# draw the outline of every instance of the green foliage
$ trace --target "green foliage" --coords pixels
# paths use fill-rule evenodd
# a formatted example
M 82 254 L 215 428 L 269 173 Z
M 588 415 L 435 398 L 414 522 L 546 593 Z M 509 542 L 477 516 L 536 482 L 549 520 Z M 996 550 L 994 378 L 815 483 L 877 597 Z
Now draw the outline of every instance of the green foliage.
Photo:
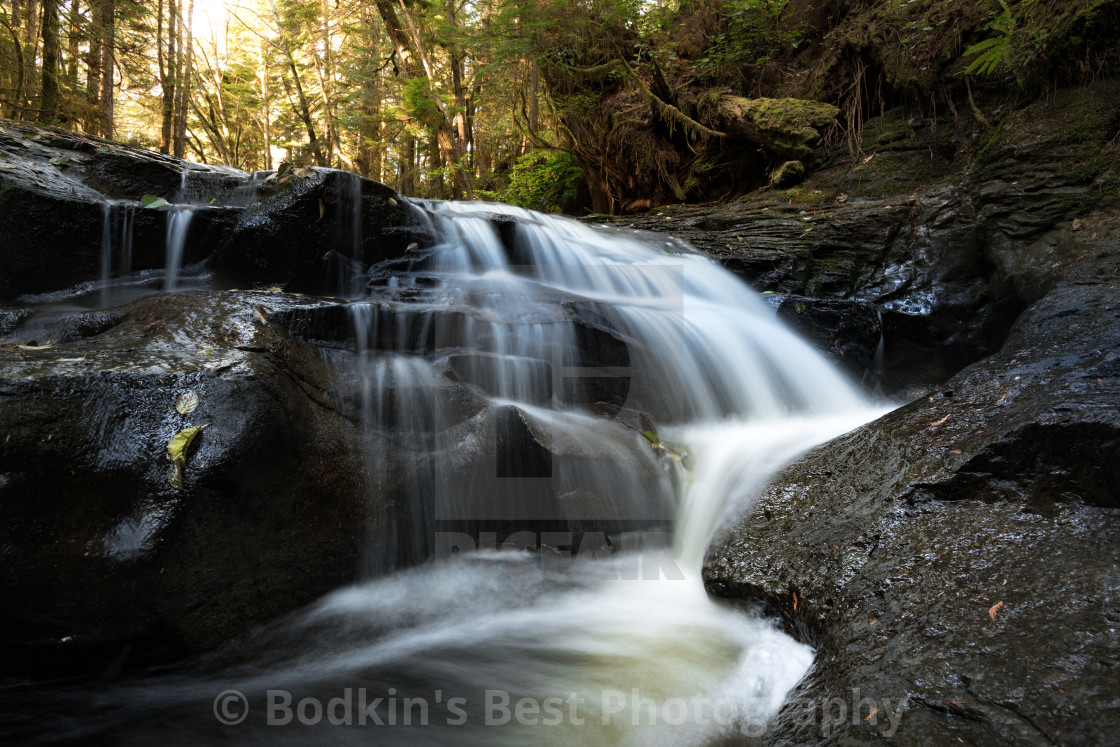
M 987 31 L 994 31 L 996 35 L 983 40 L 969 47 L 964 53 L 963 57 L 975 57 L 964 71 L 967 76 L 976 73 L 983 75 L 993 75 L 1004 69 L 1009 69 L 1022 62 L 1024 51 L 1020 49 L 1016 38 L 1019 24 L 1012 14 L 1011 9 L 1005 0 L 999 0 L 1001 9 L 984 28 Z M 1023 5 L 1028 5 L 1034 0 L 1025 0 Z M 1044 28 L 1041 34 L 1045 35 Z
M 401 90 L 401 98 L 404 110 L 408 117 L 423 125 L 432 125 L 440 120 L 441 114 L 432 91 L 426 78 L 419 77 L 405 80 Z
M 714 38 L 706 55 L 698 60 L 699 71 L 725 75 L 737 69 L 741 73 L 745 73 L 747 69 L 760 66 L 787 49 L 796 50 L 804 40 L 804 32 L 799 26 L 787 24 L 783 20 L 790 0 L 730 0 L 722 8 L 721 18 L 723 27 L 722 32 Z
M 572 205 L 577 196 L 580 184 L 584 181 L 584 175 L 574 155 L 567 151 L 548 151 L 536 150 L 521 156 L 511 171 L 509 184 L 505 189 L 481 193 L 483 197 L 545 212 L 560 212 Z

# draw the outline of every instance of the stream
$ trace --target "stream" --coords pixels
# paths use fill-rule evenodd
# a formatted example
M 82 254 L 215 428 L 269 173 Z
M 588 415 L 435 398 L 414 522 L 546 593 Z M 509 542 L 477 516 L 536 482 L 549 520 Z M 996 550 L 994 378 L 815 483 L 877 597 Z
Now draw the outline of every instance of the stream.
M 352 269 L 362 231 L 353 206 L 340 220 L 338 277 L 357 349 L 352 356 L 324 353 L 359 399 L 369 443 L 391 441 L 394 450 L 369 449 L 367 464 L 370 526 L 396 522 L 393 543 L 371 532 L 359 582 L 331 593 L 310 607 L 187 664 L 107 684 L 68 684 L 9 695 L 22 713 L 7 734 L 32 743 L 190 744 L 365 744 L 379 739 L 392 744 L 701 744 L 764 734 L 767 722 L 813 665 L 813 652 L 759 613 L 710 599 L 699 576 L 708 542 L 724 521 L 741 513 L 770 476 L 800 453 L 885 412 L 777 320 L 768 302 L 714 262 L 681 244 L 602 229 L 499 204 L 413 202 L 413 213 L 441 240 L 431 249 L 361 274 Z M 109 279 L 110 269 L 127 266 L 129 211 L 118 206 L 105 208 L 103 279 L 87 296 L 116 300 L 131 281 L 153 293 L 160 276 Z M 192 207 L 172 206 L 163 290 L 182 288 L 182 244 Z M 462 388 L 448 389 L 452 379 L 483 405 L 463 416 Z M 498 436 L 479 447 L 476 434 L 496 427 Z M 393 495 L 391 516 L 378 496 Z

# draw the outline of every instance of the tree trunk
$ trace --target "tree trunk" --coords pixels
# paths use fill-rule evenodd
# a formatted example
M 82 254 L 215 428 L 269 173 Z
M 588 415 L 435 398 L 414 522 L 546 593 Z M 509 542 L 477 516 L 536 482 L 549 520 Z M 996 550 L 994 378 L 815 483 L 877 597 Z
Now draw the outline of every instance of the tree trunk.
M 193 24 L 194 0 L 188 0 L 188 10 L 185 18 L 181 18 L 179 23 L 180 35 L 177 75 L 176 98 L 174 103 L 172 135 L 172 154 L 178 158 L 183 158 L 186 153 L 188 104 L 191 93 L 191 84 L 193 77 Z
M 114 71 L 115 55 L 115 0 L 100 0 L 102 13 L 101 36 L 101 55 L 100 134 L 104 137 L 112 139 L 114 131 L 114 116 L 115 108 L 114 89 L 115 75 Z
M 267 57 L 265 53 L 263 38 L 259 38 L 258 51 L 258 76 L 261 100 L 261 124 L 263 136 L 264 166 L 266 170 L 272 170 L 271 138 L 270 99 L 268 87 L 268 80 L 269 74 Z
M 293 82 L 297 92 L 299 104 L 299 115 L 305 126 L 308 136 L 310 148 L 317 165 L 326 166 L 311 116 L 307 98 L 304 91 L 296 63 L 274 0 L 267 0 L 273 15 L 281 42 L 281 48 L 287 61 L 293 77 Z
M 406 136 L 402 144 L 399 167 L 398 185 L 397 190 L 406 196 L 416 196 L 416 191 L 415 142 L 412 137 Z
M 381 93 L 379 81 L 380 72 L 376 63 L 380 56 L 380 36 L 373 22 L 373 18 L 367 6 L 361 6 L 361 19 L 362 27 L 369 30 L 367 60 L 368 70 L 363 79 L 363 92 L 358 134 L 359 138 L 357 163 L 363 176 L 379 181 L 382 177 L 382 149 L 380 141 L 380 115 Z
M 528 98 L 528 128 L 531 133 L 536 134 L 539 128 L 539 106 L 538 102 L 539 92 L 539 69 L 536 60 L 530 60 L 530 76 Z
M 444 184 L 440 168 L 442 164 L 442 154 L 438 138 L 434 133 L 429 139 L 427 156 L 428 160 L 427 196 L 433 199 L 444 199 Z
M 104 0 L 91 0 L 90 11 L 91 18 L 88 35 L 89 49 L 86 56 L 87 75 L 85 92 L 87 105 L 85 119 L 85 130 L 89 133 L 95 135 L 100 134 L 100 119 L 99 115 L 100 103 L 101 59 L 101 32 L 102 14 L 101 10 Z
M 43 43 L 41 81 L 40 120 L 48 124 L 56 124 L 59 114 L 59 59 L 60 53 L 58 0 L 42 0 L 42 33 Z
M 81 13 L 79 0 L 71 0 L 70 9 L 68 15 L 68 22 L 66 66 L 66 78 L 69 89 L 73 91 L 77 89 L 78 73 L 79 46 L 81 33 Z
M 13 83 L 11 87 L 12 95 L 8 102 L 8 116 L 14 119 L 20 119 L 21 105 L 23 95 L 25 76 L 25 69 L 22 45 L 19 32 L 19 3 L 14 1 L 10 24 L 6 27 L 13 44 L 13 53 L 16 69 Z
M 418 29 L 402 0 L 398 3 L 408 23 L 408 35 L 389 0 L 375 0 L 375 4 L 382 19 L 387 33 L 394 46 L 407 78 L 423 78 L 432 83 L 432 67 L 425 54 Z M 454 170 L 468 197 L 473 199 L 473 179 L 463 160 L 462 144 L 455 138 L 454 129 L 443 102 L 433 88 L 433 99 L 440 114 L 435 133 L 440 147 L 448 163 Z
M 161 106 L 161 126 L 160 153 L 169 154 L 171 150 L 172 124 L 174 108 L 177 29 L 177 0 L 167 0 L 166 45 L 164 37 L 164 1 L 160 0 L 157 4 L 157 38 L 156 43 L 158 72 L 162 91 Z

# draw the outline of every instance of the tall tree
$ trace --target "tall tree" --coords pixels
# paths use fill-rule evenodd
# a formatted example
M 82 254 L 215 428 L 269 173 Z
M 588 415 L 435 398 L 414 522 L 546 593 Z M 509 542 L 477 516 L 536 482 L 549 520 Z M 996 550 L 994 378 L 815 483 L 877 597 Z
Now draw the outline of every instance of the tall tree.
M 166 154 L 170 153 L 171 147 L 176 85 L 178 78 L 177 51 L 178 31 L 178 6 L 176 0 L 166 0 L 166 14 L 164 0 L 158 0 L 156 12 L 157 20 L 157 32 L 156 45 L 158 72 L 162 95 L 160 152 Z
M 115 103 L 114 93 L 115 85 L 115 35 L 116 7 L 115 0 L 95 0 L 98 13 L 98 21 L 96 25 L 100 30 L 100 89 L 99 130 L 103 137 L 112 138 L 114 131 Z
M 188 107 L 191 85 L 193 78 L 194 52 L 193 26 L 194 10 L 194 0 L 187 0 L 187 10 L 185 16 L 179 22 L 180 35 L 176 68 L 177 85 L 173 109 L 172 134 L 172 151 L 175 156 L 181 158 L 185 156 Z M 182 9 L 181 0 L 178 8 Z
M 40 121 L 53 125 L 59 118 L 59 66 L 60 50 L 58 0 L 42 0 L 42 34 L 43 44 L 41 78 Z
M 326 164 L 314 125 L 308 100 L 285 27 L 274 0 L 268 0 L 268 4 L 271 10 L 279 34 L 280 46 L 292 75 L 292 84 L 295 88 L 298 97 L 299 115 L 306 129 L 309 142 L 309 146 L 316 164 L 322 166 Z
M 103 20 L 102 0 L 90 0 L 90 25 L 88 35 L 88 41 L 89 47 L 85 57 L 87 71 L 85 88 L 86 100 L 84 128 L 88 132 L 95 135 L 101 134 L 100 103 L 101 81 L 102 36 L 101 27 Z
M 432 102 L 437 110 L 434 124 L 437 140 L 440 148 L 468 197 L 474 199 L 473 181 L 464 161 L 464 151 L 456 136 L 446 107 L 438 94 L 431 86 L 434 77 L 432 64 L 427 55 L 421 39 L 419 28 L 413 20 L 404 0 L 398 0 L 398 5 L 408 25 L 403 25 L 390 0 L 375 0 L 375 4 L 384 24 L 386 32 L 393 44 L 404 74 L 408 79 L 424 81 L 430 93 Z

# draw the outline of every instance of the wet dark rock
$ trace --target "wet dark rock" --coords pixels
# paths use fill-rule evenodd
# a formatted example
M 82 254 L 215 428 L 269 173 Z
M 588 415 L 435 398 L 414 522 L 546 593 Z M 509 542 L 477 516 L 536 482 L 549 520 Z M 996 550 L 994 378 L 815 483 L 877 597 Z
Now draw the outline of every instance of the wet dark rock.
M 875 386 L 882 373 L 879 369 L 883 362 L 877 359 L 882 333 L 879 315 L 871 303 L 831 299 L 817 299 L 794 295 L 773 295 L 770 299 L 782 321 L 809 341 L 854 378 L 870 387 Z
M 208 649 L 256 625 L 283 614 L 356 577 L 366 511 L 358 416 L 341 406 L 332 375 L 317 351 L 265 318 L 281 309 L 319 302 L 268 293 L 198 292 L 150 296 L 112 311 L 69 317 L 82 332 L 43 351 L 0 345 L 0 553 L 0 593 L 6 599 L 0 621 L 5 673 L 102 669 L 119 657 L 138 664 Z M 181 428 L 207 424 L 188 453 L 181 491 L 169 484 L 167 443 Z M 186 389 L 199 393 L 199 409 L 182 417 L 171 406 Z
M 766 740 L 772 744 L 860 743 L 878 740 L 890 726 L 884 719 L 849 718 L 835 725 L 805 718 L 808 703 L 823 708 L 832 697 L 851 702 L 852 687 L 881 707 L 884 698 L 909 701 L 893 743 L 955 742 L 976 743 L 1108 743 L 1120 727 L 1116 701 L 1117 663 L 1120 659 L 1120 411 L 1114 406 L 1120 396 L 1120 293 L 1116 286 L 1066 282 L 1022 314 L 1001 352 L 960 372 L 937 391 L 813 451 L 784 470 L 725 537 L 714 542 L 703 574 L 715 594 L 764 602 L 799 637 L 817 647 L 817 666 Z
M 65 343 L 101 334 L 120 323 L 127 317 L 122 311 L 37 312 L 27 309 L 19 320 L 18 328 L 14 326 L 7 333 L 9 337 L 8 342 L 26 343 L 33 340 L 41 343 Z
M 4 341 L 21 323 L 31 315 L 31 310 L 27 309 L 0 309 L 0 341 Z
M 141 209 L 138 201 L 148 193 L 193 210 L 185 240 L 183 265 L 210 258 L 212 269 L 237 286 L 277 285 L 293 291 L 339 294 L 353 290 L 341 281 L 353 272 L 433 245 L 433 234 L 418 211 L 388 187 L 346 172 L 328 169 L 306 169 L 283 182 L 226 168 L 199 165 L 117 143 L 24 123 L 6 122 L 0 125 L 0 234 L 6 242 L 0 257 L 0 302 L 20 295 L 51 292 L 100 278 L 102 234 L 108 202 L 129 203 L 133 209 L 131 270 L 135 271 L 165 267 L 169 216 L 176 207 Z
M 0 255 L 0 300 L 10 300 L 20 295 L 52 292 L 101 277 L 101 240 L 108 200 L 133 201 L 132 270 L 139 270 L 165 267 L 168 208 L 140 209 L 137 201 L 146 194 L 154 194 L 174 202 L 185 170 L 228 181 L 232 174 L 117 143 L 25 123 L 5 122 L 0 123 L 0 235 L 5 240 Z M 237 211 L 203 205 L 199 205 L 186 239 L 183 261 L 186 265 L 206 258 L 221 236 L 228 233 Z
M 274 184 L 264 191 L 264 199 L 244 211 L 231 233 L 215 251 L 209 265 L 234 283 L 279 285 L 290 291 L 317 293 L 340 293 L 349 290 L 341 286 L 340 277 L 348 277 L 352 262 L 365 267 L 405 256 L 410 250 L 431 246 L 435 239 L 418 210 L 387 186 L 338 170 L 315 169 L 305 176 L 294 176 L 285 185 Z

